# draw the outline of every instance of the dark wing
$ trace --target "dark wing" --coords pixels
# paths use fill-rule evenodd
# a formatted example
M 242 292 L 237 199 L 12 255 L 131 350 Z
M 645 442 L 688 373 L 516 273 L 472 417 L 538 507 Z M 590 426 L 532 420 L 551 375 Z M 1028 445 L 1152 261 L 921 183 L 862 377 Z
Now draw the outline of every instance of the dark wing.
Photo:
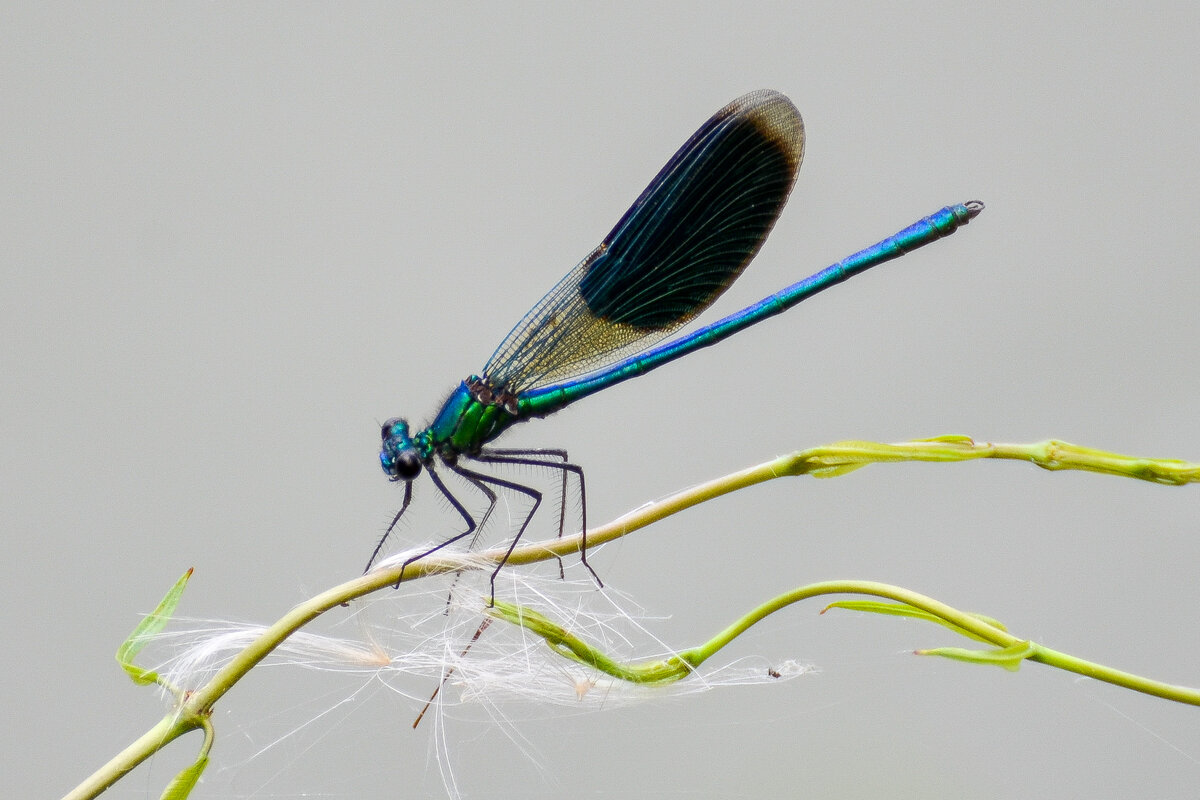
M 800 114 L 787 98 L 774 91 L 757 91 L 734 100 L 708 120 L 669 161 L 599 246 L 545 295 L 513 329 L 491 357 L 483 372 L 495 387 L 517 393 L 594 371 L 654 344 L 702 312 L 742 273 L 769 234 L 792 188 L 803 156 L 804 130 Z

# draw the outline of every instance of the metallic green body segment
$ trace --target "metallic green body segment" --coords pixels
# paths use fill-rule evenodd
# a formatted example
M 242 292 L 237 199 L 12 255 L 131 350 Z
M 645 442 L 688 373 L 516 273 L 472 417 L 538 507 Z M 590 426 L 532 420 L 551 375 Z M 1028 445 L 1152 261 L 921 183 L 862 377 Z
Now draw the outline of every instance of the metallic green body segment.
M 461 383 L 446 401 L 436 418 L 418 437 L 425 436 L 433 452 L 453 457 L 460 453 L 471 454 L 477 453 L 482 445 L 498 436 L 505 429 L 519 419 L 501 405 L 481 403 L 472 391 L 469 380 Z
M 500 344 L 482 372 L 492 389 L 515 395 L 569 377 L 599 370 L 666 337 L 708 307 L 743 271 L 763 243 L 789 195 L 803 155 L 804 131 L 799 113 L 788 99 L 777 92 L 759 91 L 737 99 L 716 113 L 670 160 L 601 243 L 536 304 Z
M 522 417 L 539 417 L 548 415 L 581 398 L 652 370 L 701 348 L 710 346 L 768 317 L 781 313 L 809 297 L 854 275 L 949 235 L 975 217 L 983 208 L 982 202 L 973 201 L 946 208 L 851 256 L 724 319 L 589 376 L 525 393 L 518 397 L 518 414 Z

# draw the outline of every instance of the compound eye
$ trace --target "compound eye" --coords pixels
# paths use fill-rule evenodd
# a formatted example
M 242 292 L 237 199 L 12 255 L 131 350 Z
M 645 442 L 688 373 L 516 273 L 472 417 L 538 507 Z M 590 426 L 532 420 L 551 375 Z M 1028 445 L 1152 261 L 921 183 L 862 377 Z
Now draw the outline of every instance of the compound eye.
M 411 450 L 407 450 L 398 454 L 393 462 L 394 473 L 397 477 L 406 481 L 410 481 L 417 477 L 420 473 L 422 468 L 422 463 L 417 453 Z
M 405 421 L 400 418 L 392 418 L 383 423 L 381 430 L 381 436 L 383 440 L 386 440 L 392 436 L 394 428 L 398 425 L 403 425 L 407 428 Z

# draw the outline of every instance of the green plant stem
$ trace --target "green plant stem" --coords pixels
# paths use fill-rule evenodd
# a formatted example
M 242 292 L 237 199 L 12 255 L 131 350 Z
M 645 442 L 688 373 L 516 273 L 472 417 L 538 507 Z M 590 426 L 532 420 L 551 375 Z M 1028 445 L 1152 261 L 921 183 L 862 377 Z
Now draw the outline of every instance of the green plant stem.
M 194 727 L 189 726 L 179 726 L 176 715 L 172 714 L 161 720 L 76 787 L 71 792 L 64 796 L 64 800 L 79 800 L 96 797 L 119 780 L 143 761 Z
M 948 436 L 899 444 L 848 441 L 791 454 L 730 474 L 640 508 L 603 526 L 587 531 L 587 544 L 592 547 L 614 540 L 699 503 L 774 478 L 809 474 L 819 477 L 834 477 L 873 463 L 908 461 L 948 462 L 992 458 L 1026 461 L 1050 470 L 1077 469 L 1174 485 L 1200 481 L 1200 464 L 1174 460 L 1135 458 L 1051 440 L 1027 445 L 976 443 L 966 436 Z M 294 632 L 332 608 L 397 583 L 402 568 L 398 565 L 378 570 L 335 587 L 294 607 L 223 667 L 204 686 L 185 694 L 178 708 L 66 796 L 71 800 L 95 797 L 163 746 L 191 730 L 206 730 L 206 748 L 212 737 L 207 724 L 214 704 L 244 676 Z M 469 554 L 439 553 L 403 568 L 405 582 L 429 575 L 484 568 L 504 560 L 505 547 Z M 580 534 L 516 547 L 507 559 L 509 566 L 529 564 L 578 552 L 583 544 Z
M 555 652 L 622 680 L 643 685 L 670 683 L 687 677 L 696 668 L 750 628 L 767 617 L 799 601 L 819 596 L 849 594 L 883 597 L 917 610 L 959 632 L 998 647 L 1001 658 L 993 658 L 998 651 L 972 652 L 955 650 L 954 657 L 978 663 L 993 663 L 1003 666 L 1029 660 L 1143 693 L 1191 705 L 1200 705 L 1200 690 L 1156 681 L 1065 654 L 1012 635 L 997 623 L 979 615 L 964 612 L 921 594 L 901 587 L 871 581 L 846 580 L 815 583 L 782 594 L 756 607 L 702 645 L 680 651 L 668 658 L 641 662 L 619 662 L 533 610 L 498 601 L 490 615 L 523 627 L 546 640 Z M 948 651 L 917 651 L 922 654 L 951 655 Z

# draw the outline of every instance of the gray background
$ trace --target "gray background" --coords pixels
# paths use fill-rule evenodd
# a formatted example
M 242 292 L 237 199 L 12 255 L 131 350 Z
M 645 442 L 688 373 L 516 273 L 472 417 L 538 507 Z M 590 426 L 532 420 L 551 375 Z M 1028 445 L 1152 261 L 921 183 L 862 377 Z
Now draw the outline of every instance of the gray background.
M 1200 460 L 1195 344 L 1200 333 L 1197 5 L 918 4 L 884 11 L 843 3 L 733 3 L 699 7 L 478 5 L 454 13 L 394 6 L 5 5 L 0 23 L 3 474 L 5 674 L 0 752 L 9 796 L 44 797 L 62 793 L 159 718 L 161 701 L 129 683 L 111 659 L 118 642 L 186 566 L 197 568 L 182 614 L 265 623 L 313 592 L 355 575 L 400 498 L 377 470 L 378 422 L 400 412 L 424 421 L 455 382 L 478 367 L 524 310 L 601 238 L 674 149 L 714 110 L 748 89 L 777 87 L 795 100 L 808 124 L 807 159 L 790 205 L 754 266 L 717 306 L 734 310 L 949 203 L 980 197 L 989 210 L 954 238 L 842 286 L 734 340 L 511 434 L 506 445 L 564 445 L 588 471 L 592 519 L 601 521 L 664 493 L 790 450 L 846 438 L 900 439 L 951 432 L 1013 442 L 1055 437 L 1122 452 Z M 822 668 L 810 678 L 583 713 L 512 707 L 508 727 L 463 706 L 444 722 L 460 787 L 467 797 L 1092 797 L 1193 798 L 1200 783 L 1200 713 L 1030 665 L 1017 673 L 911 657 L 911 648 L 958 642 L 925 624 L 816 613 L 806 604 L 757 631 L 730 654 L 801 658 Z M 594 556 L 604 579 L 668 621 L 658 632 L 685 647 L 750 605 L 794 585 L 843 576 L 891 581 L 1002 619 L 1016 632 L 1072 653 L 1180 683 L 1199 684 L 1196 490 L 992 462 L 872 468 L 835 481 L 776 481 L 688 513 Z M 409 731 L 414 704 L 361 680 L 281 668 L 254 675 L 220 704 L 215 764 L 199 796 L 241 798 L 442 796 L 431 726 Z M 198 742 L 186 739 L 109 794 L 153 798 Z

